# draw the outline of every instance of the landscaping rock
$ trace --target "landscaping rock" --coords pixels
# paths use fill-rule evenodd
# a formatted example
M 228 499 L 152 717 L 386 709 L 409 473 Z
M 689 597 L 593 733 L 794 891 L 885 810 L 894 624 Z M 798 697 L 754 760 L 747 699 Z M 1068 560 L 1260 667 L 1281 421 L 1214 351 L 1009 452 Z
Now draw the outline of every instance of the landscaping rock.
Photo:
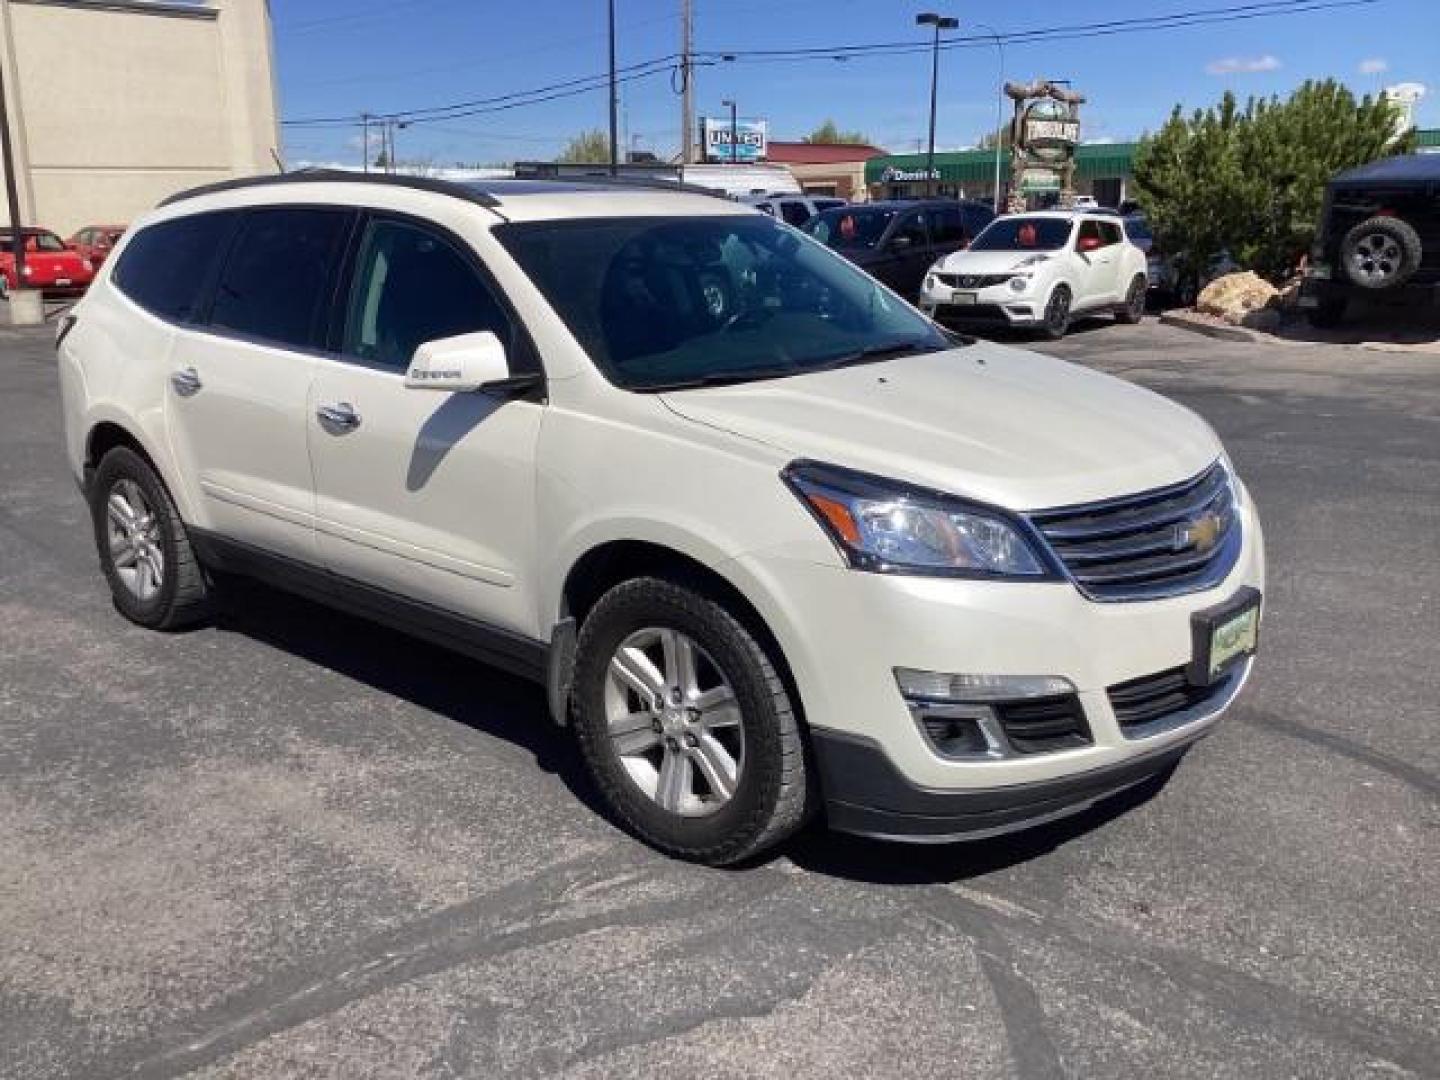
M 1276 288 L 1251 271 L 1224 275 L 1202 288 L 1196 307 L 1199 312 L 1220 318 L 1230 325 L 1251 325 L 1246 318 L 1268 308 L 1277 301 L 1279 293 Z

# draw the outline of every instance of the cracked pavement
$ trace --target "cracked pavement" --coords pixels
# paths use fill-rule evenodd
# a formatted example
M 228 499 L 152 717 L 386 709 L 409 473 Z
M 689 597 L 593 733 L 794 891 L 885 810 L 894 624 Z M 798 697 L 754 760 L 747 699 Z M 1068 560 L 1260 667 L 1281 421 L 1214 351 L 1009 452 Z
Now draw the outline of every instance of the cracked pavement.
M 87 516 L 63 462 L 48 332 L 0 330 L 0 1078 L 70 1077 L 772 1077 L 1440 1077 L 1440 542 L 1440 363 L 1327 345 L 1232 345 L 1157 326 L 1113 327 L 1097 319 L 1046 350 L 1120 374 L 1196 407 L 1221 433 L 1262 508 L 1272 569 L 1261 662 L 1242 702 L 1171 778 L 1029 834 L 962 846 L 902 847 L 810 832 L 759 866 L 718 872 L 665 861 L 601 819 L 565 734 L 549 726 L 539 690 L 423 644 L 258 586 L 245 588 L 210 629 L 160 636 L 129 626 L 112 609 L 95 564 Z

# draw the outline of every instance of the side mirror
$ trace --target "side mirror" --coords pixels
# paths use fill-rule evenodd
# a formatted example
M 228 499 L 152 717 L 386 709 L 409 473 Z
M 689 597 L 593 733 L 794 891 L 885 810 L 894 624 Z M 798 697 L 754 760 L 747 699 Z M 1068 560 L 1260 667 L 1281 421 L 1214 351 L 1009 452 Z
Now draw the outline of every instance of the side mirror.
M 1077 250 L 1082 253 L 1086 253 L 1094 251 L 1098 249 L 1102 246 L 1102 240 L 1097 237 L 1081 237 L 1077 243 Z
M 492 384 L 505 382 L 510 376 L 505 347 L 493 332 L 485 331 L 425 342 L 417 348 L 405 377 L 405 386 L 409 388 L 464 393 L 483 389 Z

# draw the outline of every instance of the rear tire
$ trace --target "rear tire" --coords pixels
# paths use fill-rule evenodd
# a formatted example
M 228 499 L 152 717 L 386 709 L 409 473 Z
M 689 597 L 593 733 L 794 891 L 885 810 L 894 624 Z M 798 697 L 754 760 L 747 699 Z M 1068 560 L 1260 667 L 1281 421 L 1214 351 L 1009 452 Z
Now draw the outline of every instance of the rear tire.
M 210 594 L 205 576 L 191 546 L 186 529 L 162 480 L 143 456 L 122 445 L 107 451 L 96 471 L 89 501 L 98 555 L 117 609 L 129 620 L 146 628 L 165 631 L 176 630 L 204 621 L 210 613 Z
M 628 831 L 670 856 L 716 866 L 738 862 L 778 844 L 804 825 L 814 806 L 807 754 L 798 719 L 783 680 L 757 638 L 719 602 L 676 583 L 658 578 L 638 578 L 615 586 L 598 601 L 580 628 L 570 716 L 587 767 L 614 818 Z
M 1141 323 L 1145 312 L 1148 293 L 1148 278 L 1144 276 L 1135 276 L 1127 293 L 1125 302 L 1115 313 L 1117 322 L 1131 325 Z

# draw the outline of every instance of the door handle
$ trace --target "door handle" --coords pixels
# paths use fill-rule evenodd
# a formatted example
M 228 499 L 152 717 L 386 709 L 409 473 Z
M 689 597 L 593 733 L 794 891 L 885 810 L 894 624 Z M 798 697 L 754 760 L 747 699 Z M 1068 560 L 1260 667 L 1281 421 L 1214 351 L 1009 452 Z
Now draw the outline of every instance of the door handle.
M 192 396 L 202 388 L 203 384 L 195 368 L 189 367 L 172 373 L 170 380 L 176 393 L 183 397 Z
M 353 430 L 361 424 L 361 418 L 349 402 L 340 402 L 334 405 L 327 405 L 317 408 L 316 414 L 322 426 L 333 434 L 342 434 Z

